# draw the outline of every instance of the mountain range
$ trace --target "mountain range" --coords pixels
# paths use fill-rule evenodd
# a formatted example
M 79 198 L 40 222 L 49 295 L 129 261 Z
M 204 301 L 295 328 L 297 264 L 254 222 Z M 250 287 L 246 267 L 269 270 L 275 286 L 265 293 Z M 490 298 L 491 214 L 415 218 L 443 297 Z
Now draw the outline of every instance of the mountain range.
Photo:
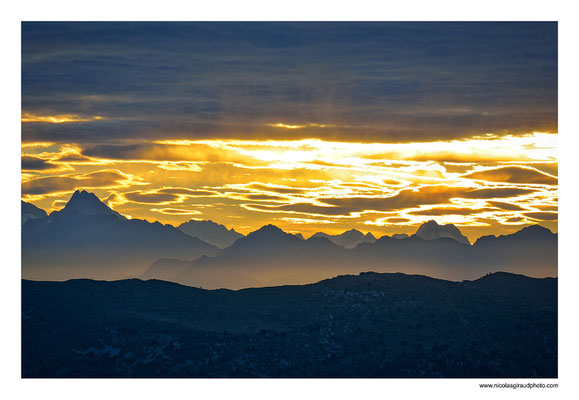
M 318 232 L 311 236 L 315 238 L 320 237 L 325 238 L 340 246 L 344 247 L 348 249 L 352 249 L 356 247 L 359 243 L 374 243 L 377 239 L 369 232 L 364 235 L 363 233 L 355 229 L 353 229 L 338 235 L 329 235 L 322 232 Z
M 303 284 L 339 274 L 358 273 L 368 269 L 380 272 L 399 272 L 419 274 L 454 280 L 472 279 L 490 272 L 505 270 L 540 277 L 557 275 L 557 235 L 540 226 L 528 227 L 514 234 L 478 241 L 473 245 L 468 245 L 447 237 L 425 240 L 415 235 L 405 239 L 396 239 L 386 236 L 373 243 L 363 243 L 352 249 L 346 249 L 323 237 L 312 237 L 306 240 L 301 240 L 270 224 L 240 239 L 214 257 L 203 257 L 191 261 L 168 258 L 158 260 L 139 278 L 168 280 L 188 285 L 215 288 L 225 287 L 232 289 L 289 284 Z
M 131 277 L 168 280 L 192 286 L 237 288 L 286 284 L 304 284 L 339 274 L 357 273 L 368 270 L 422 274 L 452 280 L 473 279 L 484 274 L 502 270 L 540 277 L 557 276 L 557 235 L 539 225 L 527 227 L 511 235 L 481 237 L 472 245 L 456 226 L 427 221 L 412 236 L 401 234 L 379 238 L 353 230 L 337 235 L 329 235 L 319 232 L 306 240 L 299 234 L 290 234 L 273 225 L 267 225 L 245 236 L 211 221 L 190 221 L 177 227 L 127 218 L 109 208 L 92 193 L 76 191 L 63 209 L 46 216 L 23 203 L 22 249 L 23 277 L 28 279 L 55 280 L 88 277 L 110 280 Z

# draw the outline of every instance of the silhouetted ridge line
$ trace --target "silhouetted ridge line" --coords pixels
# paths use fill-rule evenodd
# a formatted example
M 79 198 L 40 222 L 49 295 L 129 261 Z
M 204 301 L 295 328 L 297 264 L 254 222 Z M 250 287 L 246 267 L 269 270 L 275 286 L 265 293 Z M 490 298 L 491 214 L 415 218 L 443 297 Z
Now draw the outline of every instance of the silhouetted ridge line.
M 155 280 L 38 282 L 22 281 L 22 377 L 264 377 L 473 377 L 502 378 L 557 377 L 557 279 L 530 279 L 520 275 L 497 273 L 474 281 L 454 282 L 421 275 L 391 274 L 365 272 L 358 275 L 345 275 L 306 285 L 289 285 L 237 290 L 208 290 Z
M 415 235 L 423 239 L 428 240 L 432 240 L 442 238 L 450 238 L 464 244 L 470 245 L 469 239 L 465 237 L 455 225 L 452 224 L 440 225 L 434 220 L 430 220 L 427 222 L 422 224 L 418 229 Z
M 191 220 L 176 227 L 183 232 L 191 236 L 223 249 L 230 246 L 238 239 L 244 236 L 233 229 L 228 229 L 223 225 L 218 224 L 212 221 L 205 221 Z

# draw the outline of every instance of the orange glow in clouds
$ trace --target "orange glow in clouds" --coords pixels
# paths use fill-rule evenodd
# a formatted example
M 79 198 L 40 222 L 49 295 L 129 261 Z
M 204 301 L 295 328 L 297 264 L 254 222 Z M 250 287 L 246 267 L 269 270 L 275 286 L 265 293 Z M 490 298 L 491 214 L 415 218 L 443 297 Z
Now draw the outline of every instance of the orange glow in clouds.
M 463 140 L 439 141 L 420 143 L 367 143 L 333 142 L 316 139 L 294 140 L 166 140 L 138 143 L 134 146 L 120 146 L 112 153 L 93 151 L 76 144 L 59 147 L 23 144 L 22 153 L 31 163 L 33 155 L 52 164 L 67 163 L 67 170 L 28 170 L 22 175 L 23 199 L 50 211 L 57 200 L 66 200 L 74 189 L 90 181 L 92 190 L 102 199 L 109 198 L 116 211 L 138 218 L 178 224 L 191 218 L 212 220 L 245 233 L 271 222 L 286 230 L 307 234 L 322 230 L 328 233 L 336 233 L 353 228 L 379 236 L 394 233 L 414 233 L 416 226 L 430 219 L 456 224 L 472 239 L 484 234 L 508 233 L 528 224 L 539 223 L 557 231 L 557 222 L 552 213 L 557 206 L 557 134 L 536 133 L 520 136 L 503 136 L 485 135 Z M 301 126 L 280 124 L 280 128 L 297 129 Z M 109 172 L 101 173 L 104 164 Z

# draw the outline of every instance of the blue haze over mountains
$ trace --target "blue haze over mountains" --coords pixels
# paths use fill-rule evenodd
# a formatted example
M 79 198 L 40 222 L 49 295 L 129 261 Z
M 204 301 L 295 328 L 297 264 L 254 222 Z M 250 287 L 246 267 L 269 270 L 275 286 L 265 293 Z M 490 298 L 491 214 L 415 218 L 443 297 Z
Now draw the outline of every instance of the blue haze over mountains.
M 339 235 L 315 234 L 308 239 L 285 232 L 273 225 L 267 225 L 245 236 L 210 221 L 190 221 L 177 227 L 139 220 L 130 220 L 110 209 L 93 194 L 85 191 L 76 191 L 63 209 L 47 215 L 31 204 L 22 203 L 22 273 L 24 279 L 45 280 L 65 280 L 75 278 L 90 278 L 110 280 L 137 277 L 143 279 L 162 279 L 193 286 L 236 289 L 247 287 L 310 283 L 341 274 L 359 273 L 363 271 L 400 272 L 425 275 L 452 280 L 474 279 L 490 272 L 505 271 L 540 277 L 557 276 L 557 235 L 538 225 L 527 227 L 512 235 L 480 237 L 472 246 L 454 225 L 439 225 L 434 220 L 423 224 L 415 235 L 375 238 L 371 235 L 352 230 Z

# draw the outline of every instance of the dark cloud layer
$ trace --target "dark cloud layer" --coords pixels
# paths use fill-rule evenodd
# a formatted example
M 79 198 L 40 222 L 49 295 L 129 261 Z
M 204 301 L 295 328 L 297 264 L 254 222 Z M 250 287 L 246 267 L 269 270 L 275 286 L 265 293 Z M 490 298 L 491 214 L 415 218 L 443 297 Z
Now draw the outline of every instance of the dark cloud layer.
M 108 144 L 88 146 L 83 151 L 84 156 L 115 160 L 138 160 L 183 162 L 224 162 L 243 163 L 250 162 L 254 164 L 266 165 L 266 163 L 241 154 L 235 150 L 227 149 L 217 148 L 204 144 L 180 145 L 156 143 L 143 143 L 141 144 L 119 145 L 112 145 Z
M 493 201 L 489 201 L 486 203 L 490 205 L 490 206 L 498 208 L 502 210 L 511 211 L 522 211 L 526 210 L 522 207 L 516 204 L 501 202 Z
M 42 171 L 56 169 L 59 167 L 57 165 L 53 164 L 46 160 L 41 158 L 30 156 L 21 156 L 21 167 L 23 171 Z
M 483 133 L 550 131 L 557 130 L 557 23 L 34 23 L 22 24 L 22 111 L 36 115 L 78 115 L 103 119 L 59 124 L 24 123 L 22 129 L 23 141 L 41 140 L 100 144 L 128 139 L 199 138 L 233 137 L 240 138 L 296 138 L 317 137 L 325 139 L 392 142 L 458 138 Z M 271 126 L 277 123 L 304 125 L 302 129 L 287 129 Z
M 553 221 L 558 220 L 558 213 L 554 212 L 533 212 L 531 213 L 525 213 L 525 215 L 531 218 L 544 221 Z

